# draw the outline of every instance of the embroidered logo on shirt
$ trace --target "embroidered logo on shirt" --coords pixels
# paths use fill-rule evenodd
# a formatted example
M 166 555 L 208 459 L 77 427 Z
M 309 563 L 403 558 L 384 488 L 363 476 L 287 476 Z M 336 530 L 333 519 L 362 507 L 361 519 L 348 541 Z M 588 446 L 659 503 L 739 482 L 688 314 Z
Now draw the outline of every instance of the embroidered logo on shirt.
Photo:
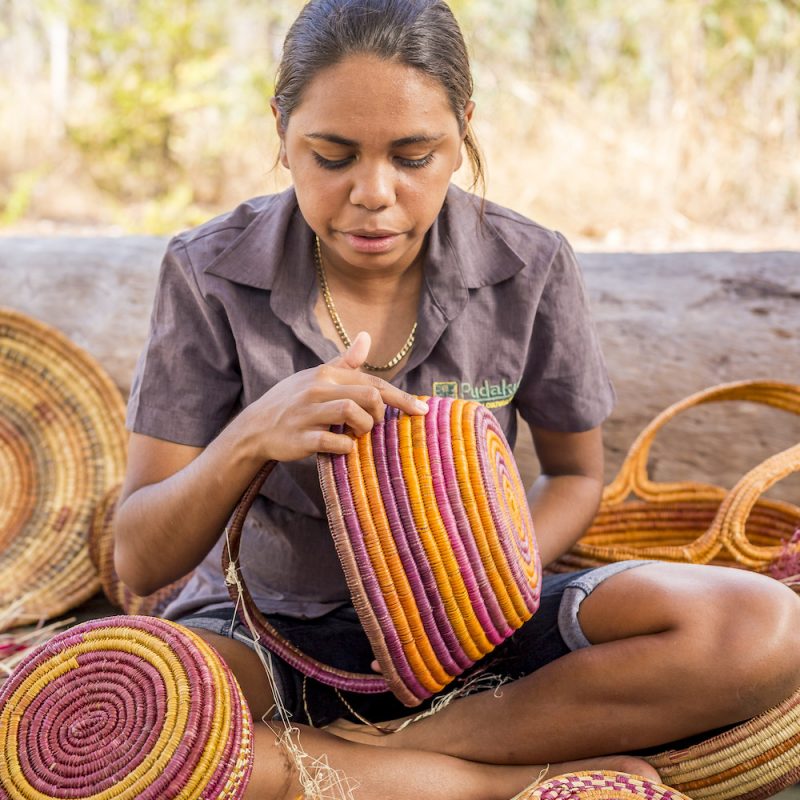
M 481 384 L 472 384 L 466 381 L 434 381 L 432 385 L 432 396 L 444 397 L 476 401 L 489 408 L 501 407 L 510 403 L 519 385 L 519 382 L 509 383 L 505 378 L 498 383 L 490 383 L 489 379 L 485 379 Z

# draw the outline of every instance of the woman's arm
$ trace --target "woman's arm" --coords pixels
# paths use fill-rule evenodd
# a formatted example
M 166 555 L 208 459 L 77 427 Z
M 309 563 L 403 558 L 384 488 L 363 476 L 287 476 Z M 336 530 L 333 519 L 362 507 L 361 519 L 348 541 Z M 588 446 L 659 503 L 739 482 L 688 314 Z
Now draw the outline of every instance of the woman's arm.
M 232 423 L 205 449 L 186 446 L 134 433 L 129 443 L 127 472 L 114 522 L 115 566 L 120 579 L 135 592 L 145 596 L 193 570 L 214 545 L 239 497 L 260 466 L 239 444 L 238 426 Z
M 245 409 L 205 448 L 191 447 L 132 433 L 126 476 L 114 522 L 115 566 L 120 579 L 134 591 L 145 595 L 184 575 L 198 565 L 216 543 L 239 497 L 262 465 L 269 460 L 295 461 L 318 452 L 349 453 L 353 443 L 349 435 L 331 433 L 330 426 L 344 423 L 356 436 L 368 432 L 375 422 L 383 419 L 386 403 L 411 414 L 425 413 L 426 405 L 418 406 L 416 399 L 379 378 L 359 371 L 371 345 L 367 334 L 359 334 L 347 352 L 326 364 L 289 376 Z
M 531 426 L 534 445 L 541 467 L 541 474 L 527 493 L 543 566 L 550 563 L 568 550 L 590 525 L 599 504 L 603 487 L 603 457 L 602 432 L 600 427 L 581 433 L 563 433 Z

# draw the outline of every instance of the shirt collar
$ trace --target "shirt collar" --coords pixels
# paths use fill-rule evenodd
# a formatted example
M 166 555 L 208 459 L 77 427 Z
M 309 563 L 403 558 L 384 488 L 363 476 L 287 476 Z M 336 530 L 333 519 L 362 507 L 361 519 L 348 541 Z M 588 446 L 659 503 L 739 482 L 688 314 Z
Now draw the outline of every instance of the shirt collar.
M 303 234 L 308 235 L 308 228 L 301 216 L 297 204 L 294 189 L 290 188 L 277 195 L 257 198 L 239 206 L 214 229 L 217 233 L 223 228 L 239 231 L 229 239 L 229 244 L 203 268 L 204 272 L 250 287 L 271 290 L 281 271 L 280 267 L 290 258 L 296 261 Z
M 452 278 L 453 268 L 457 269 L 462 277 L 464 286 L 471 289 L 494 284 L 507 279 L 521 270 L 527 259 L 517 252 L 508 241 L 502 220 L 504 209 L 451 185 L 448 191 L 444 207 L 432 229 L 429 244 L 429 261 L 442 260 L 441 270 Z
M 429 232 L 424 271 L 424 287 L 419 306 L 420 332 L 409 361 L 400 374 L 410 371 L 429 355 L 450 321 L 456 318 L 468 303 L 470 290 L 500 282 L 519 272 L 531 258 L 550 258 L 544 252 L 520 254 L 513 245 L 514 234 L 522 239 L 515 224 L 507 225 L 507 219 L 519 220 L 544 232 L 532 223 L 498 206 L 480 199 L 456 187 L 450 186 L 442 209 Z M 318 288 L 313 259 L 311 230 L 300 213 L 294 190 L 290 188 L 278 195 L 253 200 L 243 205 L 211 227 L 211 231 L 229 231 L 228 244 L 202 271 L 246 286 L 270 291 L 270 305 L 275 315 L 292 328 L 299 339 L 325 361 L 337 354 L 334 345 L 321 335 L 311 313 Z
M 429 234 L 426 262 L 426 278 L 440 305 L 447 305 L 445 294 L 454 287 L 470 289 L 495 284 L 516 274 L 535 253 L 518 253 L 504 219 L 517 216 L 487 201 L 482 215 L 480 198 L 451 185 L 445 203 Z M 313 267 L 310 229 L 300 213 L 293 187 L 271 198 L 258 198 L 237 208 L 225 221 L 226 226 L 240 231 L 226 248 L 205 267 L 205 272 L 251 287 L 270 290 L 284 276 L 292 282 L 301 281 L 305 284 Z

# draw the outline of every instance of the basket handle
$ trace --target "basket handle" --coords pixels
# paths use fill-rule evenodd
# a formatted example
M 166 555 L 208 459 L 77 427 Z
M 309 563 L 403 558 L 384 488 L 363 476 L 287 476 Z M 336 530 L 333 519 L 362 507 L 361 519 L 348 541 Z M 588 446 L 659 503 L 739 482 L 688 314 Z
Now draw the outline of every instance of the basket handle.
M 651 421 L 639 435 L 630 448 L 616 477 L 603 491 L 603 506 L 621 504 L 631 493 L 644 500 L 668 502 L 685 496 L 686 491 L 691 489 L 695 497 L 716 500 L 722 499 L 727 493 L 724 489 L 711 485 L 691 482 L 656 483 L 650 480 L 647 469 L 651 445 L 657 433 L 673 418 L 684 411 L 707 403 L 725 401 L 748 401 L 770 406 L 800 415 L 800 385 L 771 381 L 742 381 L 721 385 L 698 392 L 670 406 Z
M 366 694 L 390 691 L 386 680 L 382 675 L 347 672 L 325 664 L 307 655 L 280 634 L 264 617 L 258 609 L 244 581 L 239 562 L 240 543 L 243 523 L 262 486 L 277 462 L 269 461 L 262 467 L 246 489 L 234 510 L 225 532 L 226 540 L 222 555 L 222 567 L 229 593 L 243 622 L 256 631 L 259 643 L 307 676 L 338 689 Z
M 725 542 L 730 550 L 736 554 L 737 560 L 747 567 L 758 569 L 767 566 L 775 556 L 776 547 L 762 547 L 752 544 L 747 537 L 745 529 L 749 514 L 763 493 L 783 478 L 794 472 L 800 471 L 800 443 L 772 456 L 751 470 L 741 478 L 725 498 L 717 512 L 709 530 L 714 537 Z M 789 513 L 797 513 L 800 522 L 800 509 L 788 503 L 773 500 L 775 506 Z

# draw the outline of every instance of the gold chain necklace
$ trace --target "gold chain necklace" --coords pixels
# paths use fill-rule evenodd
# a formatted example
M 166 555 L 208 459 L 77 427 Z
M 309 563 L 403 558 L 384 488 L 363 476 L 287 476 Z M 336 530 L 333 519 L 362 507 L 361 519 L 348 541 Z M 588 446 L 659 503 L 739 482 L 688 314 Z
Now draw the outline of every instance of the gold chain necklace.
M 324 301 L 332 322 L 343 344 L 349 349 L 352 345 L 352 341 L 345 330 L 334 304 L 327 282 L 323 266 L 319 238 L 315 235 L 314 250 L 315 262 Z M 418 322 L 415 322 L 405 343 L 399 352 L 388 362 L 384 366 L 373 365 L 365 361 L 362 366 L 370 371 L 386 371 L 391 369 L 399 363 L 413 347 Z

